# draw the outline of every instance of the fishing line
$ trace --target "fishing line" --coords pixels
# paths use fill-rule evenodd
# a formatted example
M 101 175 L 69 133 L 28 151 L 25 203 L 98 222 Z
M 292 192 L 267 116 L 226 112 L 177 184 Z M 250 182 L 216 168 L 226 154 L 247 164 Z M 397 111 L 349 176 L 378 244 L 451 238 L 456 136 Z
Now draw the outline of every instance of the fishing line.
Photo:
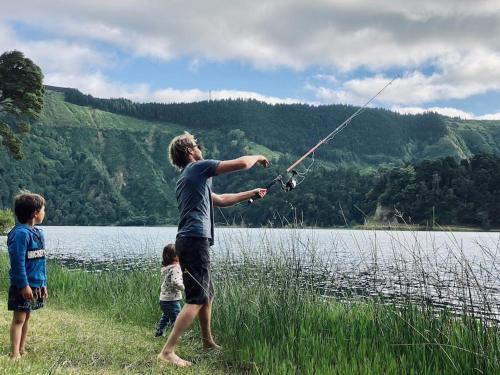
M 359 108 L 350 116 L 336 128 L 298 159 L 286 169 L 285 176 L 289 176 L 288 180 L 285 183 L 283 175 L 279 175 L 265 187 L 268 191 L 274 184 L 279 183 L 284 191 L 290 191 L 296 188 L 299 184 L 303 182 L 314 162 L 314 153 L 320 146 L 329 142 L 352 122 L 352 120 L 364 112 L 369 104 L 374 100 L 389 86 L 400 76 L 396 75 L 363 105 Z M 311 154 L 313 155 L 311 164 L 306 169 L 304 172 L 300 172 L 294 169 L 305 160 Z M 256 199 L 261 199 L 258 195 L 248 201 L 249 204 L 253 203 Z
M 206 295 L 209 300 L 210 298 L 210 294 L 200 282 L 186 269 L 185 268 L 184 273 L 188 274 L 201 288 L 202 288 Z M 209 277 L 210 279 L 210 275 L 208 275 Z M 210 280 L 209 278 L 209 282 L 210 284 Z

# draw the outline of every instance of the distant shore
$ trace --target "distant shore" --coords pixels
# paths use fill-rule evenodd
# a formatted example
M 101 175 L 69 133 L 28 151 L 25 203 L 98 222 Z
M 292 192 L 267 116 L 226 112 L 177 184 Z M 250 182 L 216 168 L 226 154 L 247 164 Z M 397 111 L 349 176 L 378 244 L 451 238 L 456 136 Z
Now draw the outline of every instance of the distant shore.
M 441 232 L 500 232 L 500 228 L 492 228 L 486 229 L 479 227 L 452 225 L 436 225 L 432 227 L 416 224 L 398 224 L 376 223 L 370 223 L 366 224 L 358 224 L 351 226 L 321 227 L 302 226 L 298 225 L 293 226 L 293 229 L 342 230 L 353 230 L 398 231 L 418 231 Z M 169 225 L 147 226 L 125 225 L 75 225 L 71 227 L 109 227 L 138 228 L 142 227 L 155 228 L 174 228 L 177 226 Z M 217 228 L 253 229 L 291 229 L 287 227 L 269 227 L 263 226 L 259 227 L 241 226 L 223 225 L 219 224 Z M 3 234 L 0 234 L 0 250 L 2 245 L 6 244 L 7 233 Z M 63 225 L 41 225 L 42 229 L 44 226 L 57 227 L 66 227 Z

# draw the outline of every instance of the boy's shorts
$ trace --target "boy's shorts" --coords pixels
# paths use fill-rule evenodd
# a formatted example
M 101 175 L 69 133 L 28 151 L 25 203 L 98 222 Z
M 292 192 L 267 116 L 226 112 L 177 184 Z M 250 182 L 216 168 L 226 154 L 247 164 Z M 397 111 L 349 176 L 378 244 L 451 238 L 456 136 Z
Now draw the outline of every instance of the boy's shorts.
M 8 298 L 8 310 L 11 311 L 30 312 L 38 309 L 44 307 L 44 301 L 42 297 L 42 292 L 41 288 L 32 288 L 33 296 L 34 298 L 31 300 L 26 300 L 22 297 L 21 293 L 21 289 L 11 285 L 9 289 Z
M 183 273 L 183 282 L 185 287 L 186 303 L 201 305 L 208 303 L 214 296 L 210 275 L 209 239 L 200 237 L 177 237 L 175 246 L 177 254 L 179 258 L 179 262 Z

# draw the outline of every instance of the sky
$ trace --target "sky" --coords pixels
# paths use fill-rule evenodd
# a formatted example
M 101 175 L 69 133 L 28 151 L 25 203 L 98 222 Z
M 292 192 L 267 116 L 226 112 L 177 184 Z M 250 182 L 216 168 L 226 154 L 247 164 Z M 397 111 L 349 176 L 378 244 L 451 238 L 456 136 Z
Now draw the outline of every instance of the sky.
M 500 119 L 500 1 L 496 0 L 267 0 L 195 0 L 145 0 L 141 1 L 119 0 L 24 1 L 0 0 L 0 51 L 20 50 L 42 68 L 45 84 L 76 88 L 97 97 L 125 97 L 138 102 L 186 102 L 227 98 L 253 98 L 270 103 L 347 104 L 362 105 L 392 79 L 398 77 L 371 105 L 405 113 L 420 113 L 429 110 L 466 119 Z

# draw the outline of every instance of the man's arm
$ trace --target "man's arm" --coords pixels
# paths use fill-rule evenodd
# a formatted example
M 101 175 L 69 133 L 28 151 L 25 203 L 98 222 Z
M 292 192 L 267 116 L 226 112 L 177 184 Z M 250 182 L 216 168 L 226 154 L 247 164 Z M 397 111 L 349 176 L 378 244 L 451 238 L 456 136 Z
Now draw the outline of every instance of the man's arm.
M 216 174 L 218 175 L 235 171 L 249 169 L 258 163 L 264 167 L 268 167 L 268 160 L 262 155 L 248 155 L 244 156 L 231 160 L 220 161 L 217 165 L 216 170 Z
M 258 195 L 260 199 L 263 198 L 268 190 L 262 188 L 259 188 L 248 191 L 236 193 L 222 194 L 218 194 L 212 193 L 212 199 L 215 206 L 220 207 L 228 207 L 243 201 L 253 198 Z

